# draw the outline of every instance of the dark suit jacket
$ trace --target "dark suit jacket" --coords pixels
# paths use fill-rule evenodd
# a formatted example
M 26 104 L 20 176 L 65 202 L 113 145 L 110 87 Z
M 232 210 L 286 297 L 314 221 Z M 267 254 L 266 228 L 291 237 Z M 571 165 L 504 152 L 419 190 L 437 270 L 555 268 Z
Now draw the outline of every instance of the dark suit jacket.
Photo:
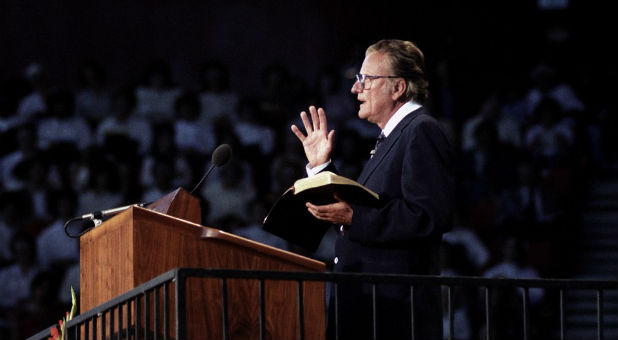
M 334 271 L 340 272 L 387 273 L 434 275 L 440 275 L 439 253 L 442 234 L 451 229 L 454 210 L 454 182 L 451 148 L 437 121 L 426 113 L 425 108 L 419 108 L 405 117 L 381 144 L 374 156 L 366 164 L 357 181 L 380 195 L 379 207 L 355 206 L 351 225 L 339 235 L 336 242 Z M 365 285 L 342 284 L 338 289 L 339 331 L 341 338 L 369 338 L 373 336 L 371 300 L 371 286 Z M 411 315 L 409 286 L 382 285 L 377 288 L 377 333 L 379 338 L 410 338 Z M 442 339 L 441 301 L 439 288 L 414 287 L 414 323 L 416 339 Z M 329 313 L 329 335 L 333 335 L 334 313 Z M 334 305 L 332 300 L 330 305 L 331 311 Z

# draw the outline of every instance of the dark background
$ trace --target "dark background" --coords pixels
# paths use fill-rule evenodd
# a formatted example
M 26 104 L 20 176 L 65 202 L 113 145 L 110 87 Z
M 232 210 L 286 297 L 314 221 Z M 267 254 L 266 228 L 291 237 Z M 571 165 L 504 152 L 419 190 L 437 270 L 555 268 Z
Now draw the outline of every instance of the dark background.
M 250 93 L 260 86 L 259 72 L 271 62 L 281 62 L 295 74 L 310 81 L 319 66 L 346 61 L 355 46 L 365 47 L 380 38 L 397 38 L 415 41 L 426 52 L 428 63 L 446 57 L 453 68 L 456 82 L 465 84 L 465 88 L 483 87 L 488 76 L 494 79 L 520 75 L 544 54 L 542 43 L 548 30 L 556 23 L 568 27 L 572 35 L 573 49 L 564 56 L 592 66 L 599 60 L 606 60 L 611 38 L 609 12 L 593 1 L 571 1 L 567 10 L 539 10 L 535 1 L 464 2 L 452 1 L 411 1 L 406 3 L 376 2 L 364 4 L 344 1 L 114 1 L 85 2 L 79 1 L 4 1 L 0 2 L 0 75 L 20 73 L 28 63 L 38 61 L 50 70 L 52 83 L 70 87 L 77 86 L 77 66 L 93 56 L 106 62 L 110 84 L 134 80 L 152 59 L 161 58 L 172 63 L 174 79 L 179 85 L 191 87 L 196 84 L 195 71 L 202 61 L 211 57 L 223 59 L 230 69 L 232 87 L 243 93 Z

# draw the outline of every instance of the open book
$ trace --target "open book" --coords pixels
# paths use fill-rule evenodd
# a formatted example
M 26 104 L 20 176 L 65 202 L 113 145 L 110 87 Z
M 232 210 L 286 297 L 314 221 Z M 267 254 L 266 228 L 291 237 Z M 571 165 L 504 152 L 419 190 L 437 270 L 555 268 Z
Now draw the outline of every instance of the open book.
M 355 205 L 378 205 L 379 195 L 355 181 L 328 171 L 325 171 L 313 176 L 297 180 L 292 187 L 285 191 L 281 197 L 277 200 L 264 220 L 263 229 L 288 241 L 300 246 L 309 251 L 315 251 L 319 245 L 324 235 L 331 224 L 317 219 L 308 212 L 305 205 L 307 201 L 317 205 L 322 205 L 338 202 L 334 197 L 335 192 L 342 200 Z

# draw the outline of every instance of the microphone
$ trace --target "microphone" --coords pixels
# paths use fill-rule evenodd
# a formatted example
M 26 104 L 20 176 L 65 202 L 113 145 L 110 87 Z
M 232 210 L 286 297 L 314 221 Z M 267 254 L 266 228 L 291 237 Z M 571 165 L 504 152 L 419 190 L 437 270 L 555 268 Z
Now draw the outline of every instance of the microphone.
M 66 235 L 71 238 L 78 238 L 85 233 L 101 224 L 103 217 L 117 214 L 130 208 L 135 206 L 138 207 L 143 207 L 151 203 L 140 203 L 136 204 L 128 205 L 125 206 L 103 210 L 75 217 L 67 221 L 64 225 L 64 230 Z M 77 221 L 82 221 L 78 227 L 82 230 L 77 234 L 73 234 L 68 230 L 70 225 Z
M 205 174 L 197 184 L 190 192 L 192 195 L 195 191 L 202 183 L 214 168 L 214 166 L 219 167 L 227 163 L 231 157 L 232 153 L 231 145 L 227 144 L 222 144 L 216 148 L 213 152 L 211 159 L 211 163 L 212 163 Z
M 138 203 L 140 204 L 133 204 L 115 208 L 104 210 L 98 211 L 96 212 L 83 215 L 81 217 L 82 220 L 95 220 L 95 219 L 99 220 L 106 216 L 113 215 L 128 209 L 134 206 L 143 207 L 147 204 L 143 203 Z

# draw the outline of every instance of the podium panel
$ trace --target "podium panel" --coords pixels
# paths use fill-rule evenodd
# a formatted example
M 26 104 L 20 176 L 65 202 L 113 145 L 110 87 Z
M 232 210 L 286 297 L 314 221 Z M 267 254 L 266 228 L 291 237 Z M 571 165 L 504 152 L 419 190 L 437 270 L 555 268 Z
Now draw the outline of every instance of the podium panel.
M 281 271 L 320 272 L 325 270 L 324 263 L 246 239 L 209 227 L 161 212 L 160 205 L 158 211 L 133 206 L 80 237 L 80 311 L 87 311 L 169 270 L 179 267 Z M 230 338 L 260 338 L 260 295 L 262 291 L 265 304 L 265 330 L 266 338 L 290 339 L 298 337 L 300 326 L 298 322 L 298 288 L 296 282 L 274 281 L 265 282 L 261 290 L 259 281 L 244 279 L 227 279 L 226 283 L 229 293 L 227 297 L 228 307 Z M 222 312 L 221 279 L 188 281 L 186 312 L 187 338 L 212 339 L 221 338 Z M 325 292 L 324 283 L 303 283 L 302 291 L 305 337 L 313 339 L 325 338 Z M 176 210 L 194 217 L 199 215 L 192 209 L 181 208 Z M 177 191 L 172 202 L 189 194 Z

